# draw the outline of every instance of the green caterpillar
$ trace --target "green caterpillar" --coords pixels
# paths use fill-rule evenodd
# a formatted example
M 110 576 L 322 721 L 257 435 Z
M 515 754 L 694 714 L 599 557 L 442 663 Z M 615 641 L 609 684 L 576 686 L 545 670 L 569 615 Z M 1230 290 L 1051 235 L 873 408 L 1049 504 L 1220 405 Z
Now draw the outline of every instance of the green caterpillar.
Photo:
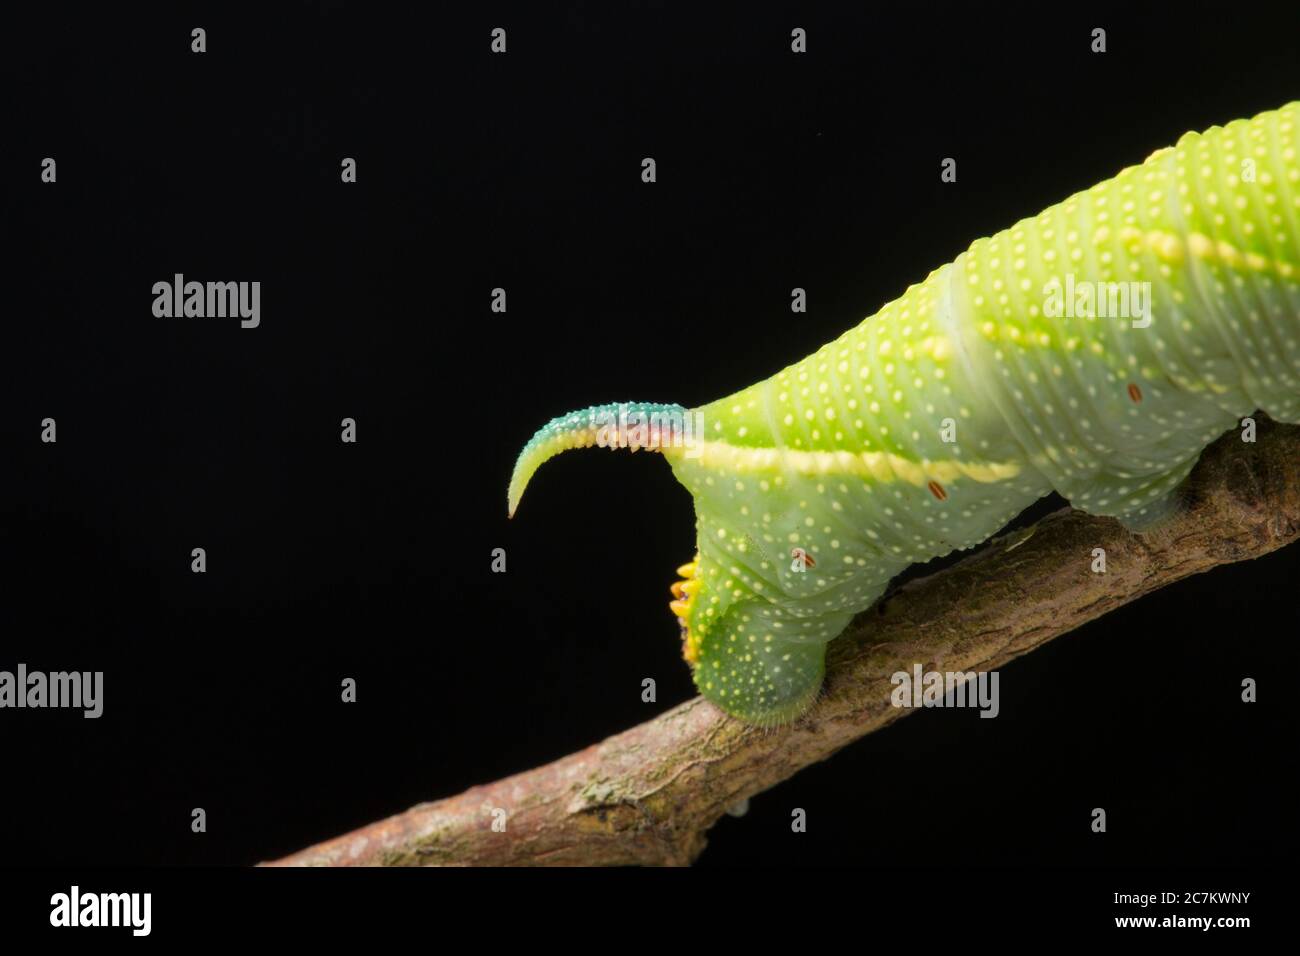
M 739 719 L 766 724 L 790 720 L 811 705 L 823 681 L 825 647 L 909 565 L 983 542 L 1029 504 L 1054 490 L 1084 512 L 1115 517 L 1134 530 L 1151 529 L 1177 506 L 1177 489 L 1206 445 L 1258 408 L 1279 421 L 1300 422 L 1300 163 L 1295 156 L 1300 103 L 1183 138 L 1108 180 L 972 246 L 844 335 L 771 378 L 696 410 L 650 404 L 602 405 L 555 419 L 535 435 L 518 458 L 508 496 L 512 516 L 529 478 L 544 461 L 567 448 L 597 445 L 658 449 L 695 500 L 699 552 L 673 589 L 688 661 L 702 695 Z

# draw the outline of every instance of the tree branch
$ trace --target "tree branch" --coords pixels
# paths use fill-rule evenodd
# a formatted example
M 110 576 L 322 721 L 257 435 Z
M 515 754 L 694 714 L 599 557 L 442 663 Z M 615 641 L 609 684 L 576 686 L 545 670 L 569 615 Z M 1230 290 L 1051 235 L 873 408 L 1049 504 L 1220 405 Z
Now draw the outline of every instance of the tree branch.
M 912 710 L 892 707 L 890 675 L 919 663 L 927 670 L 988 671 L 1149 592 L 1215 566 L 1262 556 L 1300 537 L 1300 427 L 1274 424 L 1260 414 L 1258 442 L 1246 444 L 1234 430 L 1207 449 L 1186 485 L 1186 509 L 1157 532 L 1140 537 L 1125 531 L 1117 522 L 1064 508 L 1027 529 L 996 538 L 953 566 L 900 587 L 862 615 L 829 649 L 826 691 L 808 715 L 779 730 L 758 730 L 726 716 L 699 697 L 644 724 L 545 766 L 406 811 L 266 865 L 351 865 L 688 864 L 704 849 L 706 832 L 729 807 L 772 786 Z M 1094 548 L 1106 549 L 1106 574 L 1091 571 Z M 493 831 L 494 809 L 508 813 L 506 832 Z

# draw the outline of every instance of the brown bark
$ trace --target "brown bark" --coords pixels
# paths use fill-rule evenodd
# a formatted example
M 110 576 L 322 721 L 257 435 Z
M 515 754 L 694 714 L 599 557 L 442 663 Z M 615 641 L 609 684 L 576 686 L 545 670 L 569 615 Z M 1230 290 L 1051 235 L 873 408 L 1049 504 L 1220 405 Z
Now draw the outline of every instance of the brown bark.
M 1232 431 L 1208 448 L 1186 485 L 1186 509 L 1155 533 L 1138 536 L 1113 521 L 1064 508 L 1027 529 L 1000 536 L 951 567 L 900 587 L 862 615 L 830 649 L 825 693 L 808 715 L 778 730 L 760 730 L 727 717 L 699 697 L 644 724 L 545 766 L 432 802 L 283 858 L 269 865 L 523 865 L 688 864 L 704 849 L 706 832 L 726 810 L 911 711 L 892 707 L 890 675 L 919 663 L 927 670 L 988 671 L 1151 591 L 1221 564 L 1259 557 L 1300 537 L 1300 427 L 1277 425 L 1260 416 L 1258 442 L 1251 444 Z M 1106 549 L 1106 574 L 1092 573 L 1094 548 Z M 508 814 L 504 833 L 491 828 L 497 808 Z

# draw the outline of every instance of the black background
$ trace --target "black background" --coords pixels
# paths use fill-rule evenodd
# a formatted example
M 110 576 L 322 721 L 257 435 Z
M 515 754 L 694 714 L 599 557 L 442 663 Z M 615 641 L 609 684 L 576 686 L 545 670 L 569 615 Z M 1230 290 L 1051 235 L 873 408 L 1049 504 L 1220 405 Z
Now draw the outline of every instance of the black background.
M 517 451 L 549 417 L 602 401 L 640 400 L 699 405 L 765 377 L 844 331 L 968 245 L 1197 130 L 1300 98 L 1295 40 L 1300 14 L 1214 7 L 872 7 L 849 12 L 767 4 L 714 13 L 654 4 L 384 12 L 335 4 L 278 4 L 241 17 L 216 4 L 136 16 L 119 10 L 8 22 L 3 34 L 5 311 L 0 328 L 0 668 L 104 670 L 105 712 L 0 711 L 0 862 L 11 864 L 246 864 L 279 856 L 402 809 L 557 758 L 664 711 L 693 693 L 666 600 L 674 568 L 694 552 L 690 498 L 654 455 L 568 455 L 539 472 L 516 519 L 506 522 L 505 489 Z M 699 864 L 1263 864 L 1293 854 L 1298 550 L 1293 549 L 1166 588 L 1003 668 L 1000 718 L 952 709 L 919 712 L 755 799 L 748 817 L 720 821 Z M 194 279 L 262 282 L 262 327 L 244 331 L 234 319 L 155 319 L 150 288 L 178 272 Z M 790 315 L 791 287 L 808 289 L 809 313 Z M 494 26 L 508 29 L 508 54 L 488 52 Z M 808 29 L 808 54 L 789 52 L 792 27 Z M 358 444 L 339 442 L 341 418 L 358 420 Z M 207 28 L 208 53 L 190 53 L 191 27 Z M 1108 29 L 1108 53 L 1089 52 L 1092 27 Z M 58 444 L 39 442 L 43 417 L 58 419 Z M 1259 680 L 1259 703 L 1240 703 L 1245 676 Z M 958 159 L 958 183 L 940 183 L 942 158 Z M 359 182 L 340 183 L 342 157 L 357 159 Z M 190 573 L 191 548 L 207 549 L 208 573 Z M 57 158 L 58 183 L 39 182 L 43 157 Z M 808 811 L 808 833 L 790 833 L 791 808 Z M 1088 829 L 1095 806 L 1109 811 L 1105 836 Z M 358 680 L 358 703 L 339 702 L 343 678 Z M 496 286 L 508 290 L 508 314 L 488 309 Z M 644 156 L 657 159 L 658 183 L 640 182 Z M 208 832 L 191 833 L 191 808 L 207 810 Z M 508 573 L 490 573 L 495 547 L 508 550 Z M 641 702 L 643 678 L 657 679 L 658 704 Z

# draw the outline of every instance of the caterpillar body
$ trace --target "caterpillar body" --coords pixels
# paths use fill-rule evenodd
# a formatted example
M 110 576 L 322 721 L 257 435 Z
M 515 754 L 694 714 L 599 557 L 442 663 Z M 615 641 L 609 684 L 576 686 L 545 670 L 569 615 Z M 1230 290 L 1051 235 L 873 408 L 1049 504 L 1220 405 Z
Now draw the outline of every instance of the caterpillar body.
M 1178 488 L 1207 444 L 1258 408 L 1279 421 L 1300 423 L 1300 161 L 1295 153 L 1300 103 L 1186 136 L 1134 167 L 972 246 L 836 340 L 766 380 L 696 410 L 648 403 L 598 406 L 555 419 L 534 435 L 517 460 L 508 496 L 512 516 L 531 474 L 558 451 L 597 444 L 659 450 L 695 500 L 698 552 L 672 588 L 687 658 L 701 694 L 734 716 L 762 724 L 791 720 L 813 703 L 823 680 L 825 647 L 909 565 L 983 542 L 1032 502 L 1055 490 L 1081 511 L 1115 517 L 1135 531 L 1154 528 L 1176 508 Z M 664 441 L 667 427 L 702 419 L 703 433 L 684 444 Z M 640 423 L 630 433 L 613 421 Z

